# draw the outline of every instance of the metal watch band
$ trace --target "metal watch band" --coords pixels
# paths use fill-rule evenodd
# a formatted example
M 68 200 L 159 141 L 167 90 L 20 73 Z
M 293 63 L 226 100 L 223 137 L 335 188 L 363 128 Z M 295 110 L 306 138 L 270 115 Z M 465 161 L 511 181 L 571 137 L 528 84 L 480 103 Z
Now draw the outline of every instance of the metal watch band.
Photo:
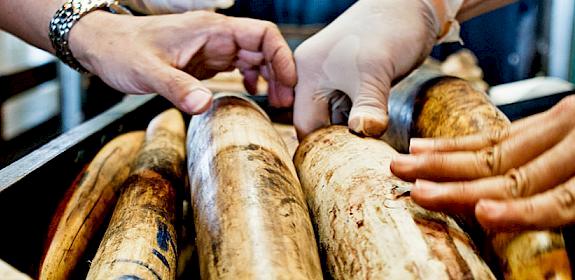
M 68 0 L 63 5 L 54 15 L 50 22 L 49 29 L 49 35 L 52 45 L 56 52 L 56 56 L 73 69 L 83 73 L 89 73 L 74 57 L 69 47 L 69 34 L 72 28 L 81 17 L 95 10 L 103 10 L 114 13 L 123 14 L 129 14 L 130 12 L 119 4 L 117 0 Z

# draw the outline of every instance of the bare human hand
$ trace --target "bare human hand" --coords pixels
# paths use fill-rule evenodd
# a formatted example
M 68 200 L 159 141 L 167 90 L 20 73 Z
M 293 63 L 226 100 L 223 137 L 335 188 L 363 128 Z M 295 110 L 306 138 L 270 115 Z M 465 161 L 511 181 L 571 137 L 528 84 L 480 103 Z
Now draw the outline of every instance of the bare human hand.
M 575 223 L 575 132 L 575 96 L 569 96 L 548 111 L 514 122 L 508 130 L 475 135 L 451 139 L 413 139 L 410 148 L 411 155 L 403 155 L 393 160 L 391 167 L 395 174 L 403 179 L 417 180 L 411 194 L 415 202 L 429 209 L 459 213 L 473 211 L 478 220 L 484 227 L 497 230 L 534 229 L 552 228 Z
M 197 10 L 209 10 L 219 8 L 223 9 L 228 8 L 234 4 L 234 0 L 120 0 L 120 3 L 129 7 L 134 10 L 147 15 L 154 14 L 164 14 L 179 13 Z
M 199 80 L 209 78 L 220 72 L 239 68 L 244 76 L 244 84 L 249 92 L 256 93 L 258 76 L 262 75 L 269 83 L 269 99 L 272 106 L 281 107 L 291 106 L 293 102 L 293 88 L 296 82 L 295 66 L 291 51 L 275 25 L 269 22 L 251 19 L 229 17 L 211 12 L 200 11 L 169 15 L 141 17 L 118 15 L 97 11 L 85 16 L 75 25 L 70 34 L 70 46 L 75 57 L 88 70 L 97 75 L 110 86 L 123 92 L 137 94 L 158 93 L 168 99 L 180 109 L 190 114 L 198 114 L 208 109 L 212 99 L 212 94 Z

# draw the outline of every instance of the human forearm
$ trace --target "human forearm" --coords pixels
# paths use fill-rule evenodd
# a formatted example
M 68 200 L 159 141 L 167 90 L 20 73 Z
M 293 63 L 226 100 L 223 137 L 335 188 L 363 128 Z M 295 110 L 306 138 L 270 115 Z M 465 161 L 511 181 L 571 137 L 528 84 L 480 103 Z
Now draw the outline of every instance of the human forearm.
M 19 0 L 15 1 L 0 1 L 0 29 L 7 31 L 21 38 L 29 43 L 52 53 L 54 52 L 48 36 L 49 26 L 50 20 L 56 11 L 61 7 L 65 0 Z
M 457 20 L 462 22 L 470 19 L 474 17 L 482 14 L 496 9 L 516 1 L 514 0 L 465 0 L 462 5 L 457 16 Z

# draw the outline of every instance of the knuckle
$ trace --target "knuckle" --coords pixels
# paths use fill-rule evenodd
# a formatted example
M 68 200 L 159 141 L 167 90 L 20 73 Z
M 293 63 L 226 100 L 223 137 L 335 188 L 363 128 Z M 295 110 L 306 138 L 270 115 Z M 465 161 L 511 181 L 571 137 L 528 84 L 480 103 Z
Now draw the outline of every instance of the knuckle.
M 502 161 L 500 149 L 497 147 L 490 146 L 485 148 L 477 153 L 477 170 L 479 175 L 488 176 L 499 175 L 501 172 L 500 167 L 501 169 L 501 161 Z
M 198 10 L 196 11 L 192 11 L 195 15 L 202 19 L 207 20 L 213 21 L 214 20 L 222 20 L 226 17 L 222 15 L 203 10 Z
M 496 145 L 502 140 L 508 137 L 509 133 L 509 129 L 503 129 L 501 130 L 492 130 L 485 134 L 485 142 L 488 144 L 493 146 Z
M 428 163 L 430 168 L 433 170 L 440 170 L 444 169 L 446 164 L 446 160 L 445 156 L 439 153 L 434 153 L 430 154 L 426 154 L 423 156 L 423 160 L 421 161 L 422 165 L 426 163 Z
M 448 144 L 452 146 L 450 147 L 454 149 L 459 149 L 460 147 L 464 147 L 465 145 L 465 141 L 463 137 L 457 137 L 453 138 L 447 138 Z
M 185 81 L 184 81 L 183 77 L 174 75 L 165 81 L 167 91 L 172 95 L 178 96 L 182 96 L 186 94 L 186 88 L 183 86 Z
M 181 15 L 185 16 L 183 21 L 191 26 L 197 26 L 198 22 L 206 23 L 205 26 L 209 27 L 213 26 L 218 25 L 224 20 L 225 20 L 225 16 L 216 13 L 212 13 L 207 11 L 201 10 L 195 11 L 190 11 Z
M 563 185 L 558 188 L 558 191 L 554 193 L 554 199 L 562 214 L 563 213 L 568 213 L 573 214 L 574 211 L 575 213 L 575 192 L 573 189 L 566 187 Z
M 251 21 L 260 29 L 265 33 L 271 34 L 272 33 L 276 33 L 276 35 L 281 35 L 281 32 L 279 28 L 275 23 L 266 20 L 252 19 L 248 19 Z
M 459 183 L 458 184 L 457 191 L 454 193 L 457 195 L 457 199 L 459 199 L 462 197 L 466 197 L 470 195 L 473 190 L 473 189 L 469 182 L 467 181 L 463 181 Z
M 194 11 L 193 13 L 201 17 L 211 17 L 211 13 L 208 12 L 203 10 L 197 10 L 199 11 Z
M 227 40 L 232 40 L 233 29 L 228 26 L 228 25 L 224 24 L 214 23 L 212 26 L 208 27 L 207 31 L 208 29 L 209 38 L 213 41 L 214 39 L 219 41 L 220 40 L 224 42 Z
M 275 24 L 269 21 L 264 21 L 264 23 L 265 27 L 269 29 L 270 31 L 277 32 L 279 35 L 280 31 L 279 27 Z
M 525 202 L 524 202 L 523 206 L 523 210 L 527 216 L 534 216 L 532 215 L 536 213 L 536 210 L 534 205 L 530 200 Z
M 237 51 L 237 47 L 233 40 L 229 39 L 231 40 L 222 40 L 215 46 L 217 47 L 214 51 L 215 53 L 219 55 L 218 59 L 223 60 L 233 60 L 236 56 Z
M 523 169 L 512 169 L 505 174 L 506 182 L 504 186 L 505 195 L 510 198 L 518 198 L 527 196 L 531 193 L 530 189 L 530 185 L 528 180 L 528 176 L 525 176 Z
M 440 139 L 433 139 L 432 144 L 432 146 L 434 150 L 441 149 L 455 149 L 460 146 L 461 142 L 459 138 L 444 138 Z
M 542 209 L 537 206 L 532 199 L 525 199 L 518 203 L 517 209 L 521 214 L 519 215 L 515 215 L 514 222 L 519 224 L 517 225 L 510 225 L 512 229 L 536 229 L 541 228 L 541 224 L 545 222 L 543 221 L 545 213 L 542 213 Z

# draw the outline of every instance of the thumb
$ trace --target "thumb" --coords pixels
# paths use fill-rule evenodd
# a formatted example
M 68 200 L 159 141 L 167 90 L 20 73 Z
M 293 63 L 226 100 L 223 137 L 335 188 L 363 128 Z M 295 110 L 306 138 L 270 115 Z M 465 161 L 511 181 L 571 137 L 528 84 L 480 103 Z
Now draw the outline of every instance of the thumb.
M 199 80 L 188 74 L 182 71 L 167 65 L 158 68 L 161 70 L 150 73 L 148 83 L 152 89 L 173 103 L 177 107 L 184 112 L 192 115 L 199 114 L 207 110 L 211 106 L 212 98 L 212 92 L 202 84 Z
M 317 130 L 330 124 L 329 107 L 329 93 L 327 90 L 317 89 L 317 86 L 313 80 L 308 78 L 303 78 L 298 81 L 295 90 L 297 94 L 295 96 L 293 117 L 293 121 L 299 141 L 301 140 L 307 135 Z
M 361 87 L 362 88 L 357 95 L 352 97 L 353 105 L 350 114 L 348 124 L 349 128 L 355 132 L 362 135 L 378 138 L 382 136 L 386 130 L 388 123 L 388 113 L 387 102 L 389 91 L 389 86 L 382 92 L 376 89 L 370 89 Z

